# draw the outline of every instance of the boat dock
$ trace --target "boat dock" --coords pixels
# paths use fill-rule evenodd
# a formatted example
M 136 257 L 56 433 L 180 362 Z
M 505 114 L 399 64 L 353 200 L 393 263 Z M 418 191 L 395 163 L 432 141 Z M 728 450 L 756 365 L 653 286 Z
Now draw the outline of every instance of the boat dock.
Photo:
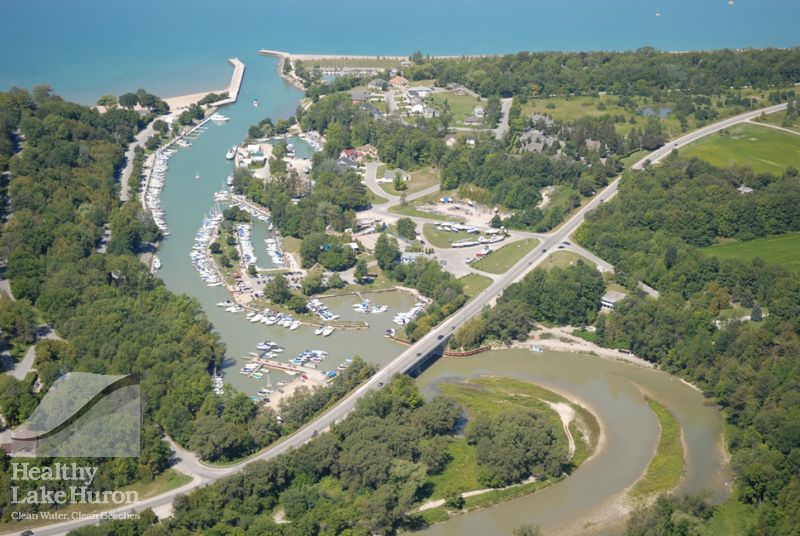
M 269 359 L 254 357 L 250 357 L 247 362 L 258 364 L 262 368 L 266 368 L 296 375 L 303 374 L 307 376 L 309 382 L 315 385 L 323 385 L 329 380 L 325 377 L 326 371 L 303 366 L 297 366 L 290 363 L 284 363 Z

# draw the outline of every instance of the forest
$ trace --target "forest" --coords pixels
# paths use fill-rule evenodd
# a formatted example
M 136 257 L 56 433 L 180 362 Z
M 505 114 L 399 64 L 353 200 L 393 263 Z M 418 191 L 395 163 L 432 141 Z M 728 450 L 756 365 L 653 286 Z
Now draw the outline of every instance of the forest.
M 267 462 L 254 462 L 235 475 L 176 499 L 174 516 L 159 524 L 149 516 L 144 522 L 127 521 L 80 529 L 71 533 L 80 536 L 114 533 L 134 535 L 247 534 L 298 536 L 328 535 L 367 536 L 423 528 L 427 522 L 414 508 L 430 494 L 430 476 L 440 474 L 451 461 L 446 447 L 454 439 L 453 430 L 465 409 L 452 398 L 438 396 L 427 402 L 410 377 L 400 375 L 394 377 L 383 389 L 370 392 L 343 421 L 305 445 Z M 556 443 L 559 427 L 553 428 L 539 411 L 502 412 L 492 417 L 471 419 L 467 427 L 467 441 L 477 445 L 479 471 L 485 476 L 481 481 L 497 485 L 519 482 L 532 474 L 543 480 L 559 475 L 565 468 L 563 437 Z M 279 524 L 274 520 L 276 511 L 291 523 Z
M 472 349 L 483 345 L 487 340 L 509 343 L 513 340 L 526 340 L 535 322 L 546 322 L 564 325 L 587 325 L 594 322 L 605 286 L 601 275 L 592 265 L 579 261 L 573 265 L 563 268 L 556 267 L 550 270 L 538 268 L 526 274 L 522 281 L 510 285 L 498 299 L 494 307 L 485 309 L 482 313 L 464 324 L 449 341 L 450 348 Z
M 40 322 L 49 323 L 63 340 L 40 340 L 35 365 L 43 385 L 41 393 L 33 393 L 33 374 L 21 382 L 4 374 L 0 380 L 0 411 L 11 425 L 24 421 L 53 382 L 65 372 L 74 371 L 114 374 L 135 374 L 139 378 L 143 400 L 142 456 L 138 459 L 102 460 L 96 484 L 99 489 L 114 489 L 139 480 L 150 481 L 169 466 L 170 451 L 162 431 L 185 447 L 196 448 L 208 460 L 237 458 L 266 445 L 359 384 L 373 370 L 360 362 L 328 388 L 314 393 L 295 395 L 299 405 L 285 408 L 288 418 L 280 427 L 267 413 L 259 414 L 250 398 L 228 392 L 222 401 L 212 393 L 209 371 L 220 363 L 225 350 L 199 304 L 191 298 L 170 293 L 159 279 L 152 277 L 136 255 L 146 242 L 156 239 L 158 232 L 135 200 L 119 205 L 116 172 L 122 165 L 124 148 L 148 118 L 125 108 L 114 108 L 102 113 L 63 100 L 45 87 L 36 87 L 32 93 L 20 89 L 0 94 L 0 121 L 4 126 L 4 166 L 10 170 L 8 198 L 10 213 L 0 235 L 1 255 L 8 259 L 6 272 L 15 300 L 0 298 L 0 324 L 3 340 L 17 357 L 34 341 Z M 4 485 L 0 506 L 0 518 L 9 519 L 9 486 Z M 104 255 L 96 251 L 106 228 L 113 234 Z M 3 457 L 0 483 L 7 482 L 7 458 Z
M 765 49 L 698 51 L 679 53 L 657 51 L 652 48 L 642 48 L 635 51 L 623 52 L 522 52 L 500 56 L 490 56 L 471 59 L 436 59 L 419 57 L 415 65 L 404 70 L 404 75 L 411 80 L 435 79 L 438 85 L 443 86 L 449 83 L 460 83 L 484 96 L 496 95 L 507 97 L 514 95 L 537 96 L 580 94 L 607 92 L 617 95 L 651 95 L 663 91 L 682 91 L 694 94 L 715 95 L 734 87 L 750 86 L 762 89 L 793 85 L 800 77 L 800 49 Z
M 752 261 L 722 260 L 698 252 L 696 247 L 732 235 L 743 239 L 791 230 L 798 224 L 796 177 L 755 177 L 757 186 L 752 195 L 742 195 L 734 189 L 747 172 L 740 169 L 717 169 L 696 160 L 686 161 L 676 157 L 657 167 L 624 178 L 619 195 L 591 215 L 579 232 L 580 242 L 617 265 L 617 279 L 629 285 L 640 277 L 662 292 L 658 300 L 635 294 L 620 303 L 609 315 L 600 315 L 596 323 L 599 344 L 626 349 L 698 384 L 709 398 L 721 406 L 728 425 L 726 437 L 736 478 L 734 498 L 745 506 L 751 534 L 795 534 L 800 501 L 800 461 L 800 416 L 798 390 L 800 383 L 800 276 L 757 259 Z M 662 502 L 661 506 L 634 519 L 631 525 L 664 518 L 664 512 L 685 511 L 702 520 L 708 517 L 699 507 L 678 503 Z M 731 321 L 713 324 L 720 311 L 739 305 L 752 313 L 750 322 Z

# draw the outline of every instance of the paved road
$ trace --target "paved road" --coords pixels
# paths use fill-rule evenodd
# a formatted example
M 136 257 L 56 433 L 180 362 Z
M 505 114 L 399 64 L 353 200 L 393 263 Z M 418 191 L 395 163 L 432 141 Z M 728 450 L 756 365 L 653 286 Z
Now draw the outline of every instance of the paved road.
M 501 118 L 497 126 L 493 131 L 497 140 L 502 140 L 509 131 L 509 113 L 513 100 L 512 98 L 501 99 Z
M 128 180 L 131 174 L 135 153 L 135 148 L 140 146 L 143 147 L 147 139 L 154 135 L 153 122 L 151 121 L 146 127 L 135 136 L 134 142 L 129 145 L 125 153 L 126 163 L 120 174 L 119 180 L 120 182 L 120 199 L 123 203 L 129 199 L 129 191 Z
M 342 420 L 356 405 L 359 399 L 369 392 L 378 388 L 395 374 L 413 370 L 421 359 L 446 342 L 447 337 L 468 319 L 480 313 L 484 306 L 493 303 L 506 287 L 521 278 L 545 259 L 548 252 L 566 240 L 582 223 L 588 213 L 614 197 L 618 190 L 620 178 L 617 178 L 554 232 L 542 236 L 541 244 L 523 258 L 506 273 L 500 276 L 486 289 L 460 310 L 437 326 L 427 335 L 406 350 L 375 375 L 329 410 L 289 437 L 248 460 L 228 468 L 210 468 L 185 451 L 177 452 L 180 458 L 179 467 L 195 477 L 194 481 L 180 489 L 149 499 L 141 501 L 133 506 L 137 510 L 152 508 L 161 510 L 171 503 L 175 496 L 207 483 L 242 470 L 249 463 L 256 460 L 269 460 L 304 444 L 333 424 Z M 633 169 L 642 169 L 646 162 L 655 163 L 667 156 L 674 148 L 679 148 L 704 136 L 758 116 L 763 112 L 772 113 L 785 108 L 784 104 L 750 112 L 724 120 L 686 135 L 655 151 L 635 164 Z M 83 519 L 37 529 L 35 534 L 50 536 L 64 534 L 68 531 L 92 523 Z M 127 508 L 116 511 L 131 510 Z

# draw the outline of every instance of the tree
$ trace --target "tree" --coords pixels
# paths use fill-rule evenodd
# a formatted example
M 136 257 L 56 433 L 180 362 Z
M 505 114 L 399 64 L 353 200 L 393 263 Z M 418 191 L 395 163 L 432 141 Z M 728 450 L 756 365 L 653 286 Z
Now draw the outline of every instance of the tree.
M 388 237 L 386 233 L 382 233 L 377 240 L 375 248 L 375 255 L 379 266 L 383 271 L 391 270 L 398 261 L 400 257 L 400 251 L 396 239 Z
M 134 93 L 128 93 L 124 94 L 120 96 L 118 101 L 120 106 L 127 108 L 131 108 L 137 105 L 139 102 L 138 96 Z
M 264 291 L 266 297 L 274 303 L 279 304 L 285 303 L 290 299 L 292 295 L 287 282 L 283 274 L 277 274 L 265 287 Z
M 365 278 L 368 273 L 368 269 L 367 262 L 363 259 L 359 259 L 355 266 L 354 276 L 357 282 L 361 282 Z
M 408 240 L 414 240 L 416 237 L 416 224 L 409 218 L 400 218 L 397 222 L 397 231 L 399 236 Z
M 344 288 L 345 283 L 341 276 L 337 273 L 333 273 L 328 279 L 328 285 L 330 288 L 339 289 Z
M 408 186 L 404 176 L 398 171 L 395 174 L 393 181 L 393 185 L 395 190 L 399 192 L 407 190 Z
M 503 226 L 503 222 L 501 217 L 497 214 L 495 214 L 492 218 L 490 222 L 490 226 L 495 229 L 497 229 Z
M 111 94 L 107 94 L 100 97 L 97 101 L 97 106 L 103 106 L 109 109 L 115 108 L 118 104 L 115 96 Z
M 759 322 L 762 321 L 763 317 L 762 311 L 760 307 L 755 302 L 751 310 L 750 317 L 751 321 L 755 322 Z

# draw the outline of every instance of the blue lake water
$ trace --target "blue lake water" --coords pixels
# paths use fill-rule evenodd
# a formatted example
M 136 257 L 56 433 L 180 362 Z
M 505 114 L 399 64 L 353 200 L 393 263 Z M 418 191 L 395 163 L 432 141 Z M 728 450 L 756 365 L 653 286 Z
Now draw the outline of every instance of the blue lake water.
M 725 0 L 606 0 L 601 2 L 582 0 L 510 0 L 499 4 L 470 0 L 443 2 L 416 0 L 365 3 L 352 0 L 308 0 L 304 2 L 178 0 L 129 2 L 28 0 L 24 1 L 0 0 L 0 88 L 47 83 L 67 98 L 92 104 L 100 94 L 120 93 L 142 87 L 165 97 L 226 86 L 231 71 L 224 59 L 233 56 L 245 56 L 262 47 L 296 52 L 406 55 L 418 49 L 431 54 L 465 54 L 514 52 L 520 50 L 566 50 L 633 49 L 644 46 L 675 50 L 739 47 L 791 46 L 800 44 L 796 23 L 800 18 L 800 3 L 796 0 L 738 0 L 730 7 Z

